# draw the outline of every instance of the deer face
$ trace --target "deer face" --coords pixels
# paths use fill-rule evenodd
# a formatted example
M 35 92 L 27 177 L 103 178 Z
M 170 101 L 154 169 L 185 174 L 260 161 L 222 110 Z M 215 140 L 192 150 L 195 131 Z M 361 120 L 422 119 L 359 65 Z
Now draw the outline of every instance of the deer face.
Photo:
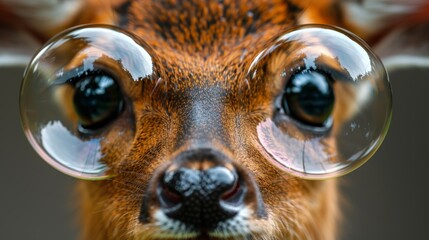
M 358 167 L 372 155 L 384 137 L 390 117 L 390 87 L 382 64 L 360 39 L 342 30 L 320 25 L 296 27 L 299 8 L 291 2 L 253 2 L 229 1 L 203 4 L 199 1 L 177 2 L 133 1 L 123 5 L 118 12 L 120 28 L 102 25 L 88 26 L 70 30 L 52 39 L 34 59 L 27 71 L 22 91 L 22 113 L 27 136 L 42 156 L 55 167 L 71 175 L 85 179 L 103 179 L 99 181 L 82 181 L 79 185 L 81 196 L 86 238 L 91 239 L 210 239 L 334 239 L 338 209 L 336 181 L 324 179 L 344 174 Z

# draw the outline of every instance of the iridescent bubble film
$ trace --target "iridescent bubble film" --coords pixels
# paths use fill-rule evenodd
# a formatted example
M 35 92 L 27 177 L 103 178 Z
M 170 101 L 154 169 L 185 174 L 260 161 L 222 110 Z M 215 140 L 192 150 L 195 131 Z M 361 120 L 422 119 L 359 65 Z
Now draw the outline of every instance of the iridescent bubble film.
M 32 60 L 26 70 L 21 88 L 20 101 L 21 118 L 25 133 L 31 144 L 41 157 L 54 167 L 63 172 L 72 176 L 85 179 L 98 179 L 107 177 L 103 151 L 104 132 L 108 130 L 110 122 L 114 122 L 114 118 L 119 117 L 124 106 L 122 98 L 120 85 L 139 81 L 152 75 L 154 70 L 152 58 L 147 51 L 147 46 L 138 39 L 115 27 L 100 25 L 93 25 L 72 29 L 58 35 L 48 42 L 37 54 Z M 121 84 L 114 80 L 121 78 Z M 84 79 L 76 83 L 74 79 Z M 91 94 L 85 92 L 90 90 Z
M 351 33 L 338 28 L 318 25 L 306 25 L 291 30 L 277 39 L 267 48 L 259 54 L 251 66 L 248 77 L 256 81 L 260 78 L 270 78 L 286 89 L 277 95 L 274 103 L 276 107 L 272 117 L 266 119 L 258 125 L 257 130 L 260 143 L 269 156 L 269 160 L 280 169 L 299 177 L 309 179 L 321 179 L 343 175 L 355 169 L 364 163 L 373 155 L 384 139 L 390 123 L 392 104 L 391 88 L 385 68 L 380 60 L 363 41 Z

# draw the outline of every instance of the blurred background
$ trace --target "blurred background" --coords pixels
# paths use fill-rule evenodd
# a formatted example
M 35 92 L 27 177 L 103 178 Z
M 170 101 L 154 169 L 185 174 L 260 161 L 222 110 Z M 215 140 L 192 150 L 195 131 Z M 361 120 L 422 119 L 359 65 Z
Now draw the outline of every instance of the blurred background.
M 427 230 L 429 211 L 429 173 L 425 170 L 429 168 L 429 78 L 429 71 L 417 70 L 408 70 L 390 74 L 393 89 L 394 111 L 392 123 L 388 136 L 380 149 L 370 161 L 354 172 L 341 178 L 341 186 L 344 199 L 343 207 L 344 211 L 341 240 L 373 240 L 388 239 L 392 240 L 415 239 L 427 239 Z M 74 191 L 74 179 L 56 171 L 37 156 L 25 138 L 20 125 L 18 102 L 22 68 L 0 68 L 0 171 L 0 240 L 18 239 L 72 240 L 77 238 L 78 232 Z

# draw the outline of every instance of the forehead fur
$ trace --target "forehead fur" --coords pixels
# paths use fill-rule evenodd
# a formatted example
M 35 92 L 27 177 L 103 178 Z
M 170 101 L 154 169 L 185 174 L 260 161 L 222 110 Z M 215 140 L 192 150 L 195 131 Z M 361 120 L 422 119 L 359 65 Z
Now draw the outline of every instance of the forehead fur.
M 228 81 L 230 85 L 240 80 L 242 73 L 246 71 L 251 62 L 258 52 L 265 47 L 268 41 L 274 38 L 291 26 L 295 25 L 301 9 L 289 1 L 281 0 L 273 1 L 215 0 L 211 1 L 183 0 L 164 0 L 160 1 L 127 1 L 116 8 L 120 25 L 124 28 L 143 39 L 153 50 L 155 57 L 166 76 L 161 76 L 169 82 L 180 86 L 186 84 L 189 89 L 189 84 L 195 85 L 218 84 Z

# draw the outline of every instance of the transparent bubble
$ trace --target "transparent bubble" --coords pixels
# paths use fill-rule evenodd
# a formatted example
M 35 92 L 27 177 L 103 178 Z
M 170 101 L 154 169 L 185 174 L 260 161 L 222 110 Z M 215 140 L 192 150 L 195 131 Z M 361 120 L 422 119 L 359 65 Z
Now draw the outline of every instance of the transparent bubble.
M 383 64 L 364 42 L 350 32 L 334 27 L 318 25 L 304 25 L 291 30 L 273 42 L 271 46 L 262 51 L 251 65 L 248 77 L 256 81 L 260 78 L 269 78 L 273 83 L 273 89 L 278 88 L 280 92 L 276 97 L 276 109 L 272 117 L 260 123 L 257 128 L 259 140 L 265 150 L 270 156 L 269 160 L 279 168 L 301 178 L 312 179 L 320 179 L 344 175 L 357 168 L 367 161 L 376 151 L 382 142 L 387 132 L 390 122 L 392 105 L 391 87 Z M 330 116 L 323 126 L 313 125 L 300 121 L 279 103 L 285 100 L 284 89 L 288 81 L 298 74 L 307 73 L 306 77 L 311 76 L 312 72 L 322 73 L 329 78 L 335 97 L 333 108 Z M 317 107 L 319 103 L 307 104 L 307 108 Z M 309 113 L 318 114 L 319 110 L 315 109 Z M 312 94 L 311 99 L 317 99 L 317 95 Z
M 148 47 L 142 42 L 131 35 L 115 27 L 100 25 L 93 25 L 71 29 L 56 36 L 43 47 L 32 60 L 26 70 L 21 88 L 20 99 L 20 105 L 22 124 L 26 135 L 33 147 L 41 157 L 58 170 L 75 177 L 86 179 L 99 179 L 107 177 L 102 150 L 104 138 L 103 130 L 95 133 L 82 132 L 79 126 L 78 114 L 73 106 L 73 96 L 76 90 L 71 79 L 80 78 L 98 72 L 105 72 L 121 80 L 121 84 L 128 84 L 124 79 L 128 79 L 130 83 L 150 77 L 154 71 L 153 60 L 147 51 Z

